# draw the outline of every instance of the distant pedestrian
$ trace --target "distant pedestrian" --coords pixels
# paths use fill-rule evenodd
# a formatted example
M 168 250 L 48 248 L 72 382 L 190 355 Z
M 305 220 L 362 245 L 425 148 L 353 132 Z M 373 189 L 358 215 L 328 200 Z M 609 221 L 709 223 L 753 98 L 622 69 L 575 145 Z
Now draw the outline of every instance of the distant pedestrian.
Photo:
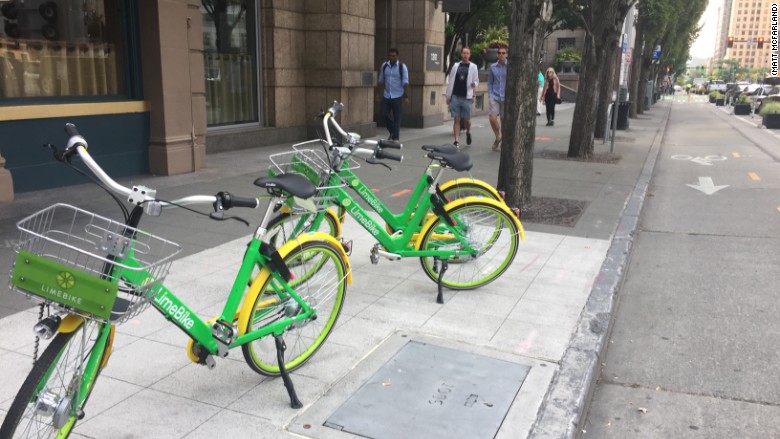
M 471 109 L 474 90 L 479 82 L 477 65 L 470 62 L 470 48 L 464 47 L 461 52 L 461 61 L 454 64 L 450 72 L 448 79 L 448 85 L 446 95 L 446 100 L 449 107 L 451 115 L 454 119 L 453 124 L 454 144 L 459 147 L 460 123 L 461 119 L 465 120 L 466 133 L 468 146 L 472 143 L 472 139 L 470 131 L 471 125 Z
M 379 71 L 377 88 L 375 99 L 381 98 L 380 110 L 385 122 L 385 125 L 389 133 L 389 140 L 399 141 L 402 111 L 403 104 L 409 102 L 408 86 L 409 82 L 409 76 L 407 67 L 399 61 L 399 51 L 395 47 L 388 50 L 388 60 L 381 65 Z
M 540 68 L 537 77 L 537 88 L 538 86 L 537 95 L 537 107 L 536 114 L 541 116 L 540 108 L 542 104 L 542 93 L 545 82 L 544 74 L 542 72 Z
M 556 74 L 554 69 L 551 67 L 547 69 L 544 87 L 542 93 L 546 108 L 547 120 L 547 126 L 551 126 L 554 125 L 555 111 L 555 105 L 560 102 L 560 81 Z
M 495 136 L 495 140 L 492 146 L 493 151 L 499 150 L 502 141 L 501 132 L 501 122 L 499 118 L 503 117 L 504 111 L 505 96 L 507 73 L 507 48 L 501 46 L 498 50 L 498 61 L 491 65 L 488 75 L 488 90 L 489 104 L 488 111 L 490 124 Z

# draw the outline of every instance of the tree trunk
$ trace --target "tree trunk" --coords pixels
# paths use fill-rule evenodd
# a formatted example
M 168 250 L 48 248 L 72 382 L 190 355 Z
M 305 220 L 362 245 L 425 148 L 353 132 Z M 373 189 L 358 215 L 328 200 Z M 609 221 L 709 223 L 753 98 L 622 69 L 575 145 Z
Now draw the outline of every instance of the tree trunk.
M 639 91 L 641 86 L 640 77 L 642 54 L 642 50 L 644 43 L 643 18 L 640 16 L 637 21 L 634 47 L 631 59 L 631 74 L 629 86 L 629 93 L 633 101 L 629 110 L 629 117 L 636 118 L 637 114 L 641 114 L 643 105 Z
M 614 83 L 617 55 L 620 48 L 612 44 L 606 49 L 606 61 L 601 73 L 599 98 L 598 99 L 597 117 L 594 134 L 594 137 L 603 139 L 607 130 L 609 105 L 612 100 L 612 94 L 615 92 Z M 617 113 L 617 107 L 612 110 Z
M 538 67 L 536 61 L 541 51 L 545 30 L 552 14 L 552 0 L 513 0 L 510 28 L 510 43 L 507 85 L 505 92 L 505 112 L 501 117 L 502 146 L 498 174 L 497 189 L 506 191 L 506 201 L 508 205 L 522 210 L 530 203 L 533 171 L 533 153 L 535 137 L 537 82 Z
M 601 72 L 605 55 L 596 44 L 592 36 L 585 39 L 590 41 L 586 44 L 583 56 L 583 67 L 581 71 L 570 138 L 568 153 L 568 157 L 589 157 L 593 151 L 594 130 L 596 119 L 594 110 L 598 97 Z

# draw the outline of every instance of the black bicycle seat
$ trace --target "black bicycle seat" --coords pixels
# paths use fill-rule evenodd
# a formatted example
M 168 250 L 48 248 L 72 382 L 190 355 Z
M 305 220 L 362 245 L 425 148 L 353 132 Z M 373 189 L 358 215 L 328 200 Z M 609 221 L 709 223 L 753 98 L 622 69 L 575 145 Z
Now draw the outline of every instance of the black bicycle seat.
M 438 160 L 443 166 L 452 168 L 457 171 L 467 171 L 471 169 L 473 165 L 473 163 L 469 155 L 462 152 L 448 153 L 436 151 L 433 151 L 428 153 L 427 157 L 433 160 Z
M 276 189 L 289 193 L 297 197 L 304 199 L 312 197 L 316 192 L 316 187 L 309 179 L 299 174 L 284 173 L 274 177 L 262 177 L 255 180 L 254 184 L 259 187 L 275 190 Z
M 450 154 L 459 152 L 459 148 L 453 144 L 445 144 L 441 145 L 426 145 L 422 146 L 423 150 L 431 152 L 440 152 Z

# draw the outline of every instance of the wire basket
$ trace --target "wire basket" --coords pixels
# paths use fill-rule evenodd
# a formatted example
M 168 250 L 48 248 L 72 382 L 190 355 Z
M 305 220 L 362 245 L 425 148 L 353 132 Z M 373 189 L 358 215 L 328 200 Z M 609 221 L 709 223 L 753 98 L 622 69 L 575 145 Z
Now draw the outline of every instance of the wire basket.
M 22 232 L 16 250 L 18 254 L 11 275 L 11 288 L 21 293 L 55 303 L 69 311 L 100 322 L 123 323 L 143 311 L 162 288 L 162 283 L 168 273 L 174 256 L 182 250 L 177 244 L 112 220 L 66 204 L 55 204 L 18 222 L 17 227 Z

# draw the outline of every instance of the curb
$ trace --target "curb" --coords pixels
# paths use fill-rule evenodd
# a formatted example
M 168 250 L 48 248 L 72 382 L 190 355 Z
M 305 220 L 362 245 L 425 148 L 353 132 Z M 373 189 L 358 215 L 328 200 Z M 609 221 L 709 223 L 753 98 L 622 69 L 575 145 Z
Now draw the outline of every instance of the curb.
M 669 105 L 654 139 L 637 182 L 625 206 L 606 256 L 582 313 L 578 327 L 561 361 L 560 367 L 539 410 L 539 415 L 531 430 L 529 438 L 578 438 L 583 430 L 580 424 L 593 394 L 599 374 L 601 360 L 606 352 L 607 340 L 611 331 L 617 296 L 630 255 L 634 237 L 645 198 L 669 119 L 672 105 Z

